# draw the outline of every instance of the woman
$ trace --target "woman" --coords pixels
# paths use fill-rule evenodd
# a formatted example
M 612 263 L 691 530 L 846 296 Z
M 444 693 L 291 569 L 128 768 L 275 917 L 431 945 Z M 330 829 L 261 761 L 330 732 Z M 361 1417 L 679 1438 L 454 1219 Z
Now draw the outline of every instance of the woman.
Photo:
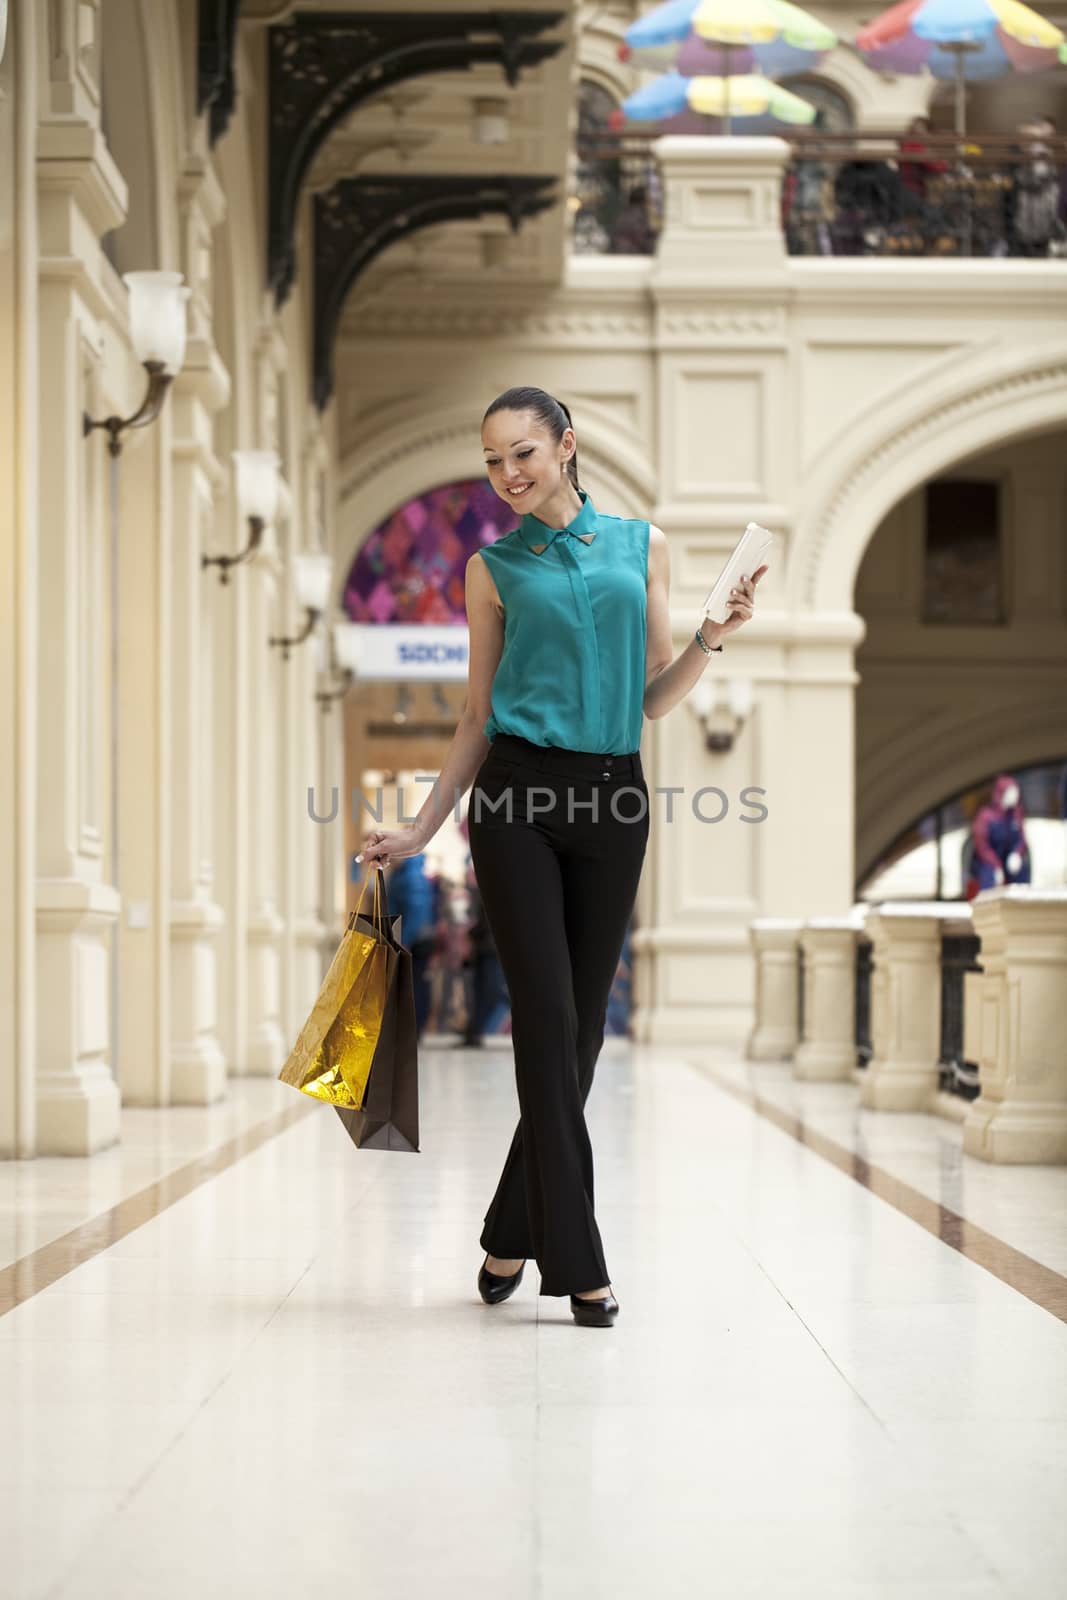
M 423 849 L 473 781 L 467 828 L 477 881 L 510 993 L 516 1079 L 521 1116 L 479 1241 L 487 1254 L 477 1281 L 483 1300 L 495 1305 L 514 1292 L 531 1255 L 541 1270 L 540 1294 L 567 1295 L 578 1324 L 609 1327 L 617 1312 L 594 1210 L 592 1153 L 583 1111 L 603 1037 L 609 993 L 636 895 L 649 829 L 648 795 L 638 749 L 643 717 L 661 718 L 691 691 L 721 639 L 750 619 L 762 567 L 733 592 L 731 618 L 722 626 L 706 619 L 676 661 L 673 656 L 668 609 L 669 568 L 666 536 L 646 521 L 601 514 L 578 484 L 577 439 L 566 407 L 539 388 L 511 388 L 496 399 L 483 418 L 482 439 L 488 476 L 497 495 L 516 507 L 520 526 L 471 556 L 465 572 L 470 645 L 468 690 L 463 712 L 438 780 L 411 828 L 371 831 L 363 856 L 379 864 Z

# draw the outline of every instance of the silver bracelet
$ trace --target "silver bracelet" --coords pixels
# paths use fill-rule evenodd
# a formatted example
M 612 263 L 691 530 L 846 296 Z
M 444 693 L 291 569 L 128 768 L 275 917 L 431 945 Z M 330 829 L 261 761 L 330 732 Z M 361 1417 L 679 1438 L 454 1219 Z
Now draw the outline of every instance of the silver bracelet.
M 716 652 L 722 652 L 724 646 L 711 647 L 705 640 L 699 627 L 698 627 L 695 633 L 695 638 L 699 645 L 706 655 Z

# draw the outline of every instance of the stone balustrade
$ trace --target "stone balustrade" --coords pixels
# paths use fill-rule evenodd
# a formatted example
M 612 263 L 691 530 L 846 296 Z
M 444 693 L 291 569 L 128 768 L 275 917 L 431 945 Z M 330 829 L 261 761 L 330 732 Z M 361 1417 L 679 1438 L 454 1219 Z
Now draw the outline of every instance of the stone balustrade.
M 939 1087 L 939 1060 L 941 1049 L 941 939 L 944 931 L 970 931 L 970 907 L 962 902 L 898 902 L 872 906 L 867 918 L 867 932 L 872 944 L 871 1015 L 872 1056 L 864 1078 L 860 1099 L 864 1106 L 879 1110 L 920 1111 L 929 1109 Z
M 794 1076 L 807 1081 L 850 1080 L 857 1066 L 856 1025 L 856 946 L 865 922 L 867 908 L 860 904 L 846 917 L 815 917 L 805 921 L 800 937 L 803 966 L 803 1030 L 794 1059 Z
M 972 903 L 974 927 L 981 940 L 981 972 L 966 974 L 965 1030 L 966 1053 L 979 1063 L 980 1095 L 969 1107 L 964 1124 L 964 1151 L 991 1162 L 1067 1163 L 1067 889 L 1051 891 L 1008 885 L 980 893 Z
M 798 943 L 803 923 L 799 918 L 759 918 L 750 923 L 750 940 L 754 955 L 756 993 L 754 1026 L 747 1045 L 747 1056 L 753 1060 L 785 1060 L 792 1056 L 798 1044 L 799 1014 L 798 965 Z
M 992 1162 L 1067 1163 L 1067 890 L 1043 891 L 1013 885 L 984 892 L 972 902 L 902 902 L 855 906 L 846 917 L 758 918 L 749 926 L 756 967 L 756 1014 L 746 1053 L 751 1060 L 792 1060 L 794 1076 L 805 1081 L 859 1080 L 861 1105 L 872 1110 L 926 1112 L 951 1105 L 939 1081 L 956 1057 L 978 1064 L 979 1093 L 962 1115 L 965 1152 Z M 870 947 L 869 1063 L 862 1073 L 857 1002 L 860 946 Z M 980 942 L 978 970 L 962 970 L 974 934 Z

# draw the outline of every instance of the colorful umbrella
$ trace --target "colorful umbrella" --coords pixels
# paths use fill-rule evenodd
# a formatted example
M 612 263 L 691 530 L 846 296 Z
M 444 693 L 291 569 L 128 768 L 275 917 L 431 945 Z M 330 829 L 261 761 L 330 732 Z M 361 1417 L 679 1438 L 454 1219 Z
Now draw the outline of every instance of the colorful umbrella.
M 810 123 L 815 117 L 815 108 L 800 97 L 759 75 L 687 77 L 677 72 L 668 72 L 629 96 L 608 121 L 616 128 L 624 121 L 664 121 L 689 111 L 722 118 L 727 132 L 730 118 L 772 118 L 778 121 L 796 124 Z
M 927 68 L 937 77 L 956 81 L 956 133 L 965 132 L 965 82 L 996 78 L 1010 71 L 1033 72 L 1057 65 L 1065 35 L 1018 0 L 901 0 L 856 35 L 856 45 L 873 68 L 908 74 Z
M 754 72 L 775 78 L 815 68 L 837 41 L 834 32 L 786 0 L 682 0 L 667 0 L 629 27 L 618 50 L 619 58 L 636 66 L 660 70 L 674 69 L 686 76 L 715 76 Z

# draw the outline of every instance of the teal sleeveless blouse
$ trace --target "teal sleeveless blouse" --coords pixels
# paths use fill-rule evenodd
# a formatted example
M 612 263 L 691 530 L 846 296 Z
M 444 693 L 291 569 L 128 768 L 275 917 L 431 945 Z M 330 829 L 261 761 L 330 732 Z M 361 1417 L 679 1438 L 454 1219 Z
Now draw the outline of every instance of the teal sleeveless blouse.
M 531 514 L 523 516 L 519 527 L 481 549 L 504 609 L 505 641 L 491 691 L 491 713 L 483 729 L 490 741 L 499 733 L 515 734 L 541 746 L 624 755 L 639 750 L 645 686 L 649 522 L 597 513 L 589 494 L 581 490 L 582 508 L 564 530 L 552 529 Z M 531 547 L 545 544 L 540 555 Z

